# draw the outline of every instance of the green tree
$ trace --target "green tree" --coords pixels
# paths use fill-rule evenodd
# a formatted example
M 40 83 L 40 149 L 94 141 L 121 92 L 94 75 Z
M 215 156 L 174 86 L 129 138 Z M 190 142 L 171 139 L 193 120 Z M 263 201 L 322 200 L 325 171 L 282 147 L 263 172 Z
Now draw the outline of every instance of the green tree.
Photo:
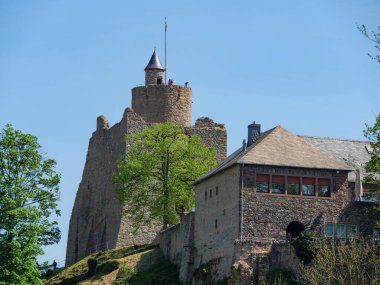
M 374 192 L 380 192 L 380 114 L 378 114 L 375 121 L 374 125 L 370 127 L 367 123 L 364 132 L 365 137 L 370 141 L 371 150 L 370 153 L 371 157 L 369 161 L 366 163 L 365 167 L 367 174 L 364 178 L 365 182 L 371 185 Z M 380 212 L 380 203 L 377 203 L 377 208 Z
M 184 129 L 174 123 L 160 123 L 143 130 L 139 133 L 126 135 L 127 151 L 118 162 L 118 172 L 114 174 L 114 180 L 117 184 L 120 201 L 127 204 L 126 214 L 131 217 L 136 226 L 148 224 L 153 220 L 161 220 L 165 226 L 178 222 L 180 213 L 187 211 L 194 207 L 194 196 L 192 183 L 198 178 L 216 165 L 216 150 L 204 148 L 198 136 L 186 134 Z
M 44 253 L 41 247 L 58 242 L 60 238 L 60 232 L 56 221 L 51 221 L 50 217 L 54 213 L 59 215 L 57 208 L 57 201 L 59 194 L 60 175 L 56 173 L 54 169 L 56 162 L 51 159 L 45 159 L 42 154 L 36 137 L 14 129 L 11 125 L 7 125 L 0 134 L 0 284 L 44 284 L 40 279 L 40 273 L 36 265 L 36 256 Z
M 366 26 L 364 25 L 359 26 L 357 23 L 357 27 L 360 32 L 367 38 L 371 41 L 375 43 L 375 47 L 380 53 L 380 26 L 378 26 L 378 30 L 377 32 L 371 31 L 371 33 L 368 33 Z M 368 55 L 371 59 L 375 60 L 380 63 L 380 54 L 375 55 L 371 55 L 369 52 Z
M 315 255 L 317 242 L 317 239 L 314 232 L 310 230 L 303 230 L 300 235 L 294 239 L 291 243 L 295 250 L 296 255 L 300 260 L 303 264 L 309 264 L 313 259 Z

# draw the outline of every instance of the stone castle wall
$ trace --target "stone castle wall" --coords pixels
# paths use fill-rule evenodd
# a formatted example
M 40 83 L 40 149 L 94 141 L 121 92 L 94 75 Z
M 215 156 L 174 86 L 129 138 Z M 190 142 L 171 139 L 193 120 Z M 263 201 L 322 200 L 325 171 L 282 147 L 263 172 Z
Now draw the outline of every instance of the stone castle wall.
M 217 155 L 217 159 L 220 163 L 222 161 L 226 158 L 227 152 L 227 135 L 226 130 L 223 124 L 219 124 L 210 119 L 211 118 L 203 117 L 198 119 L 197 118 L 195 125 L 189 128 L 186 128 L 186 132 L 191 135 L 193 134 L 198 135 L 201 139 L 204 145 L 209 148 L 215 148 Z
M 195 212 L 195 242 L 196 252 L 194 260 L 194 267 L 197 268 L 201 265 L 210 262 L 215 263 L 213 266 L 217 278 L 223 278 L 229 276 L 233 259 L 234 247 L 234 241 L 239 235 L 239 187 L 240 175 L 239 166 L 237 165 L 197 184 L 195 190 L 195 203 L 196 207 Z
M 184 121 L 186 127 L 191 125 L 191 89 L 186 87 L 157 85 L 134 89 L 134 104 L 140 112 L 127 108 L 121 121 L 110 128 L 106 119 L 102 116 L 97 119 L 97 130 L 93 133 L 89 143 L 88 151 L 81 181 L 76 197 L 70 221 L 66 258 L 66 264 L 69 265 L 82 258 L 94 252 L 126 245 L 150 243 L 156 239 L 157 234 L 161 228 L 161 223 L 155 222 L 148 226 L 140 228 L 137 232 L 128 219 L 122 215 L 122 209 L 127 206 L 119 203 L 112 180 L 112 174 L 117 170 L 116 162 L 125 152 L 127 146 L 123 136 L 127 133 L 135 133 L 149 126 L 157 120 L 180 122 Z M 212 147 L 216 149 L 219 163 L 226 156 L 226 132 L 223 125 L 215 123 L 210 119 L 201 118 L 195 126 L 186 128 L 187 134 L 198 134 L 206 147 Z M 157 98 L 146 99 L 144 96 L 157 96 Z M 152 120 L 148 123 L 144 120 L 144 116 Z M 146 103 L 139 105 L 141 99 Z M 150 114 L 143 108 L 149 108 Z M 167 106 L 163 110 L 158 107 Z M 164 110 L 169 111 L 167 116 Z M 160 99 L 166 101 L 160 103 Z M 185 106 L 179 108 L 178 105 Z M 147 104 L 144 100 L 148 100 Z
M 138 114 L 147 122 L 151 123 L 166 122 L 175 122 L 189 128 L 191 125 L 192 103 L 192 90 L 188 87 L 176 85 L 166 85 L 152 85 L 136 87 L 132 89 L 132 109 Z
M 157 229 L 153 228 L 145 228 L 137 240 L 132 237 L 127 219 L 123 218 L 121 214 L 122 206 L 118 200 L 112 180 L 112 173 L 116 171 L 116 162 L 125 151 L 126 145 L 124 138 L 124 134 L 137 132 L 148 126 L 133 110 L 127 108 L 123 116 L 122 120 L 111 128 L 108 128 L 108 123 L 104 117 L 99 117 L 97 121 L 97 129 L 92 135 L 90 140 L 84 169 L 81 182 L 79 186 L 71 216 L 70 223 L 67 247 L 66 264 L 69 265 L 91 253 L 102 250 L 112 248 L 120 244 L 138 244 L 145 243 L 148 239 L 144 237 L 155 235 Z M 120 233 L 123 233 L 123 238 L 120 238 Z
M 179 277 L 180 281 L 184 284 L 190 283 L 191 278 L 193 270 L 195 250 L 194 243 L 194 219 L 195 213 L 191 211 L 190 213 L 182 214 L 181 216 L 180 223 L 169 228 L 161 232 L 159 236 L 159 241 L 160 247 L 165 257 L 172 261 L 176 265 L 179 270 Z

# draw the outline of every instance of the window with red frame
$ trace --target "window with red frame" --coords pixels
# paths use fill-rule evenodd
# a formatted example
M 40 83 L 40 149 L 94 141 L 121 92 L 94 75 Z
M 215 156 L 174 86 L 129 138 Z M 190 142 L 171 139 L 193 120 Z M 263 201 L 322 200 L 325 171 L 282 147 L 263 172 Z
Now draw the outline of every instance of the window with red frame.
M 325 197 L 330 197 L 331 195 L 331 180 L 329 179 L 318 179 L 318 196 Z
M 304 196 L 315 196 L 315 178 L 303 178 L 302 181 L 302 192 Z
M 273 175 L 272 178 L 271 192 L 275 194 L 285 194 L 285 177 L 283 176 Z
M 267 193 L 269 193 L 269 175 L 259 174 L 257 174 L 256 177 L 256 192 Z

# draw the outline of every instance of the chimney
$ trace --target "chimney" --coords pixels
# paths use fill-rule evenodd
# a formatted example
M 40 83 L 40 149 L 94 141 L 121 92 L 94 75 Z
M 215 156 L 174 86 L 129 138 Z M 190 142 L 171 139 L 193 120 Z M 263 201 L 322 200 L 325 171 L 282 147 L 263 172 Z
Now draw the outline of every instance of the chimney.
M 252 124 L 248 125 L 248 135 L 247 146 L 249 146 L 259 138 L 261 134 L 261 124 L 257 124 L 256 125 L 255 120 Z

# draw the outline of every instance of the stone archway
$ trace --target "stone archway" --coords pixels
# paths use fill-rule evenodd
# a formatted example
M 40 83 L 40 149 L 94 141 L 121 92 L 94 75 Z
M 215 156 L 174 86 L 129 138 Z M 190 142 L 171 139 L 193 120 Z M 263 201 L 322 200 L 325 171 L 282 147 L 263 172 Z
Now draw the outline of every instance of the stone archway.
M 305 228 L 305 226 L 301 223 L 297 221 L 293 221 L 289 223 L 286 229 L 286 235 L 288 239 L 292 239 L 298 237 L 300 234 Z

